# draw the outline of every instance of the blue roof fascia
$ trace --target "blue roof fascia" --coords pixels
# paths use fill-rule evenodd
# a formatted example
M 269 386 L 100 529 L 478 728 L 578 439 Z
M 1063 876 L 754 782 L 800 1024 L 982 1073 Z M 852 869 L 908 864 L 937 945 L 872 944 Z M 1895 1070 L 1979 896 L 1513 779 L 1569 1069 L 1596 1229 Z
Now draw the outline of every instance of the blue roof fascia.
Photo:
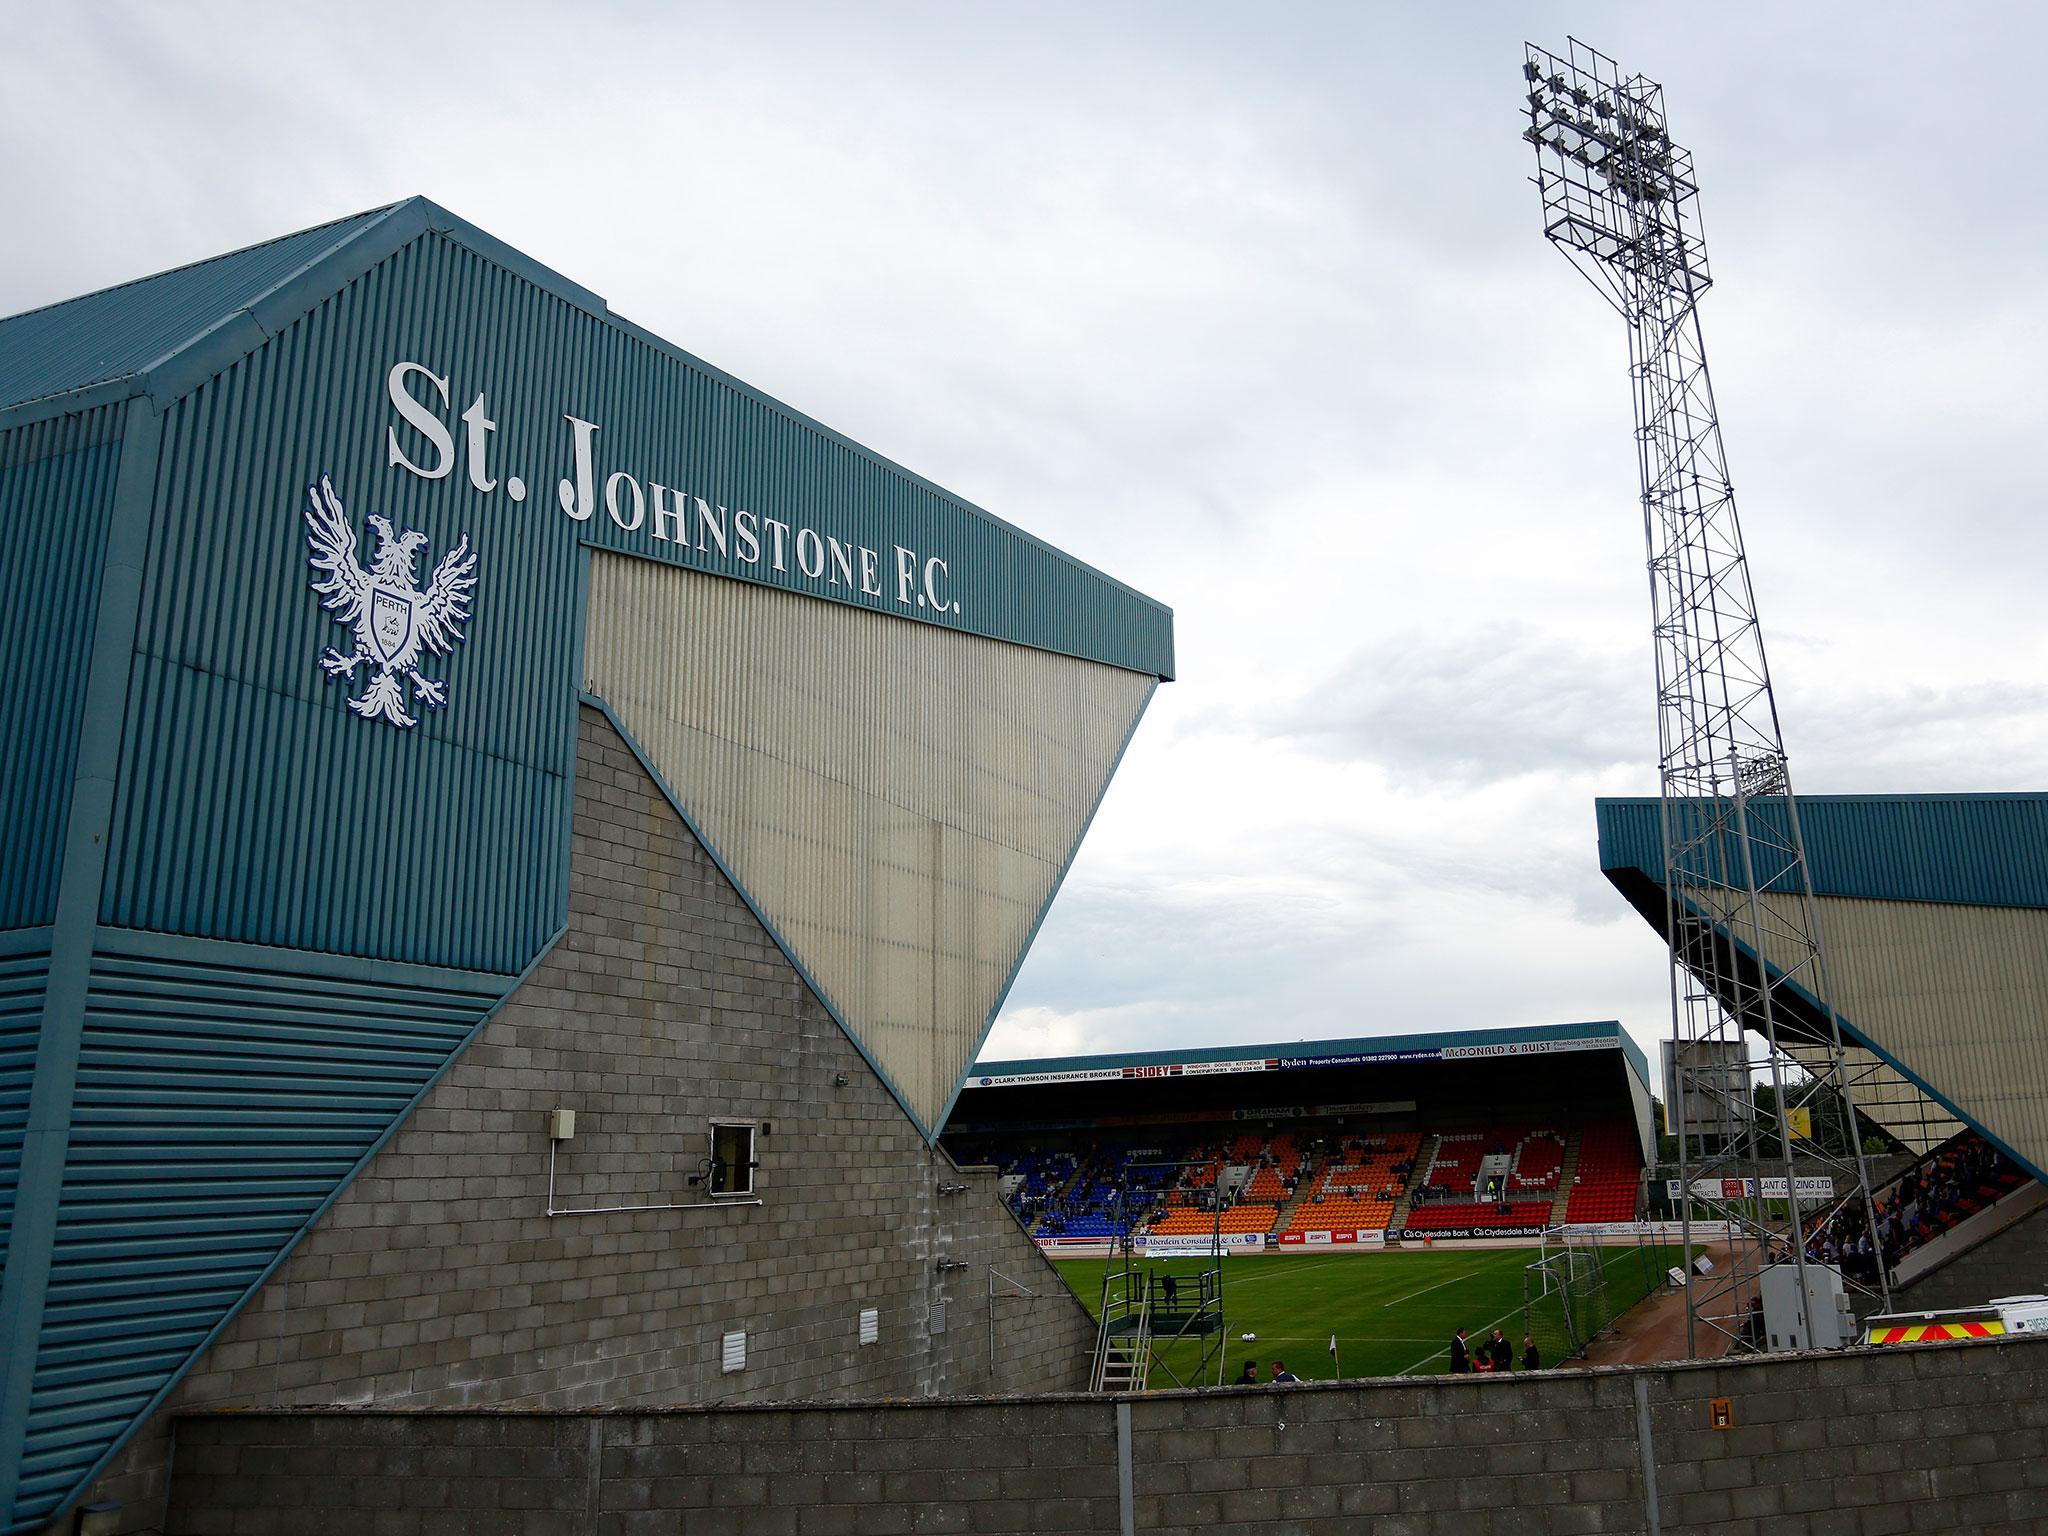
M 1023 529 L 924 476 L 659 336 L 645 327 L 611 313 L 610 322 L 645 345 L 687 363 L 734 390 L 772 407 L 806 428 L 918 486 L 1059 561 L 1098 578 L 1132 601 L 1148 606 L 1171 620 L 1172 607 Z M 1161 681 L 1174 681 L 1173 636 L 1168 627 L 1169 670 L 1157 674 Z
M 161 410 L 259 348 L 342 287 L 426 231 L 427 223 L 419 198 L 389 208 L 345 239 L 244 306 L 150 364 L 143 372 L 147 391 Z
M 140 375 L 131 374 L 77 389 L 44 396 L 34 400 L 0 408 L 0 432 L 65 415 L 79 414 L 144 393 L 145 383 Z
M 160 409 L 252 352 L 350 282 L 426 232 L 442 234 L 573 305 L 612 320 L 606 300 L 423 197 L 416 196 L 361 216 L 364 222 L 291 273 L 130 373 L 0 408 L 0 428 L 77 411 L 146 391 Z M 151 282 L 225 258 L 214 258 L 136 282 Z M 87 293 L 45 309 L 96 297 Z
M 138 376 L 251 305 L 385 217 L 391 209 L 373 208 L 208 258 L 0 318 L 0 400 L 9 408 L 28 406 L 38 416 L 49 414 L 48 401 L 75 402 L 82 391 Z
M 1112 1069 L 1133 1066 L 1249 1060 L 1285 1056 L 1297 1059 L 1484 1045 L 1535 1043 L 1566 1039 L 1617 1038 L 1642 1075 L 1647 1073 L 1647 1059 L 1616 1020 L 1536 1026 L 1522 1026 L 1329 1040 L 1252 1043 L 1240 1045 L 1069 1057 L 976 1062 L 968 1076 Z
M 1895 795 L 1800 795 L 1798 805 L 1815 894 L 1846 898 L 2025 908 L 2048 908 L 2048 794 L 2029 792 Z M 1634 869 L 1661 886 L 1664 876 L 1658 801 L 1653 797 L 1608 797 L 1595 800 L 1600 866 L 1605 873 Z M 1782 801 L 1758 802 L 1771 815 Z
M 416 208 L 425 221 L 425 228 L 448 238 L 574 306 L 616 325 L 624 324 L 601 295 L 581 285 L 427 198 L 417 196 L 398 206 L 403 209 Z

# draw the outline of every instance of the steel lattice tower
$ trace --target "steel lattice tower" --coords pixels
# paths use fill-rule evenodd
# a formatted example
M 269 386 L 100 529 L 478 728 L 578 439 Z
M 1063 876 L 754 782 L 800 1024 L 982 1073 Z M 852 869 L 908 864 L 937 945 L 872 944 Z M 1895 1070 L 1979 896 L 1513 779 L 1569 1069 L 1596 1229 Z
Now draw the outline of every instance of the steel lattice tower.
M 1562 57 L 1529 45 L 1525 62 L 1527 139 L 1535 150 L 1546 234 L 1626 321 L 1653 625 L 1673 1024 L 1667 1110 L 1678 1138 L 1686 1242 L 1696 1222 L 1728 1222 L 1731 1264 L 1688 1285 L 1688 1350 L 1701 1354 L 1701 1329 L 1717 1330 L 1739 1350 L 1760 1344 L 1744 1326 L 1762 1268 L 1775 1260 L 1796 1263 L 1805 1297 L 1807 1219 L 1798 1199 L 1767 1200 L 1762 1177 L 1779 1175 L 1794 1196 L 1816 1174 L 1833 1179 L 1830 1207 L 1856 1200 L 1870 1218 L 1870 1185 L 1768 668 L 1701 333 L 1697 302 L 1711 284 L 1691 156 L 1668 136 L 1662 88 L 1573 39 Z M 1889 1286 L 1880 1257 L 1871 1290 L 1889 1308 Z M 1746 1030 L 1762 1038 L 1763 1056 L 1753 1060 Z

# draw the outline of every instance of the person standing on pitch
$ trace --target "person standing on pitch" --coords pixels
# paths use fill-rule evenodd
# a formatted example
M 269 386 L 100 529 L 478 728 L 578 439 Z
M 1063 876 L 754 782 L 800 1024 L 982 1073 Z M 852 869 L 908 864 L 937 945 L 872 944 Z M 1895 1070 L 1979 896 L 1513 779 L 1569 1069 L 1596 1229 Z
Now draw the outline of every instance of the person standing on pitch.
M 1245 1360 L 1241 1375 L 1237 1380 L 1236 1384 L 1249 1386 L 1259 1384 L 1259 1380 L 1255 1360 Z
M 1272 1372 L 1271 1381 L 1275 1384 L 1298 1384 L 1300 1379 L 1286 1368 L 1283 1361 L 1275 1360 L 1272 1364 Z
M 1177 1304 L 1177 1279 L 1173 1274 L 1169 1273 L 1163 1277 L 1162 1288 L 1165 1310 L 1171 1311 L 1175 1309 Z
M 1490 1356 L 1494 1369 L 1499 1372 L 1507 1372 L 1513 1369 L 1513 1360 L 1512 1347 L 1505 1338 L 1500 1329 L 1496 1327 L 1483 1347 Z
M 1470 1372 L 1470 1356 L 1465 1337 L 1467 1331 L 1461 1327 L 1456 1330 L 1450 1346 L 1450 1373 L 1461 1374 Z
M 1541 1369 L 1541 1358 L 1532 1336 L 1525 1336 L 1521 1365 L 1521 1370 L 1530 1371 Z

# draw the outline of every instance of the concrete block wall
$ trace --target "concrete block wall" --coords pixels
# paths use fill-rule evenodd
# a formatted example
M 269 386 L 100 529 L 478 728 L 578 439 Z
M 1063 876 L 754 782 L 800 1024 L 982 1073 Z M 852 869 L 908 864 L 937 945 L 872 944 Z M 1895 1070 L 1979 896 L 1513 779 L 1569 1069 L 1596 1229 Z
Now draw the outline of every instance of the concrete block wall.
M 1167 1393 L 1123 1399 L 1076 1397 L 590 1413 L 366 1412 L 201 1415 L 179 1419 L 169 1536 L 366 1532 L 403 1536 L 900 1536 L 928 1532 L 1203 1532 L 1205 1536 L 1540 1536 L 1649 1531 L 1656 1536 L 1880 1536 L 1903 1532 L 2037 1533 L 2048 1529 L 2048 1338 L 1693 1365 Z M 1726 1400 L 1730 1427 L 1713 1428 L 1715 1401 Z
M 168 1411 L 203 1406 L 516 1404 L 550 1408 L 1080 1388 L 1095 1332 L 1082 1308 L 1001 1203 L 992 1173 L 964 1173 L 918 1132 L 598 710 L 584 709 L 580 737 L 568 933 L 181 1383 L 167 1406 L 87 1497 L 119 1499 L 129 1529 L 161 1518 Z M 686 1177 L 703 1163 L 713 1116 L 757 1121 L 758 1205 L 710 1205 Z M 559 1148 L 553 1195 L 558 1208 L 694 1202 L 689 1208 L 548 1216 L 549 1109 L 577 1109 L 577 1137 Z M 746 1369 L 721 1370 L 721 1338 L 729 1330 L 747 1333 Z M 1036 1295 L 991 1297 L 991 1267 Z M 861 1309 L 879 1311 L 879 1341 L 857 1342 Z

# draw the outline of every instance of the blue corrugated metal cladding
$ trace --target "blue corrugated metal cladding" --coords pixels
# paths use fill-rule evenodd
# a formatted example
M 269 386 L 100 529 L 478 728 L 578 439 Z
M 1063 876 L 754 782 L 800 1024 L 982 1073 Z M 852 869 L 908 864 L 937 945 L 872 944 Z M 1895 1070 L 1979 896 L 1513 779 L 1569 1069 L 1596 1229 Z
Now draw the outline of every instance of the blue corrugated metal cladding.
M 248 248 L 8 318 L 0 324 L 0 405 L 38 400 L 140 372 L 350 240 L 388 210 L 377 209 L 275 239 Z
M 8 1249 L 36 1051 L 36 1038 L 41 1016 L 48 959 L 48 930 L 20 930 L 0 940 L 0 1265 L 4 1265 Z
M 54 1506 L 167 1386 L 440 1068 L 503 989 L 501 978 L 393 967 L 373 981 L 294 955 L 241 946 L 203 946 L 115 935 L 104 940 L 92 970 L 70 1142 L 34 1374 L 16 1513 L 29 1518 Z
M 2030 793 L 1872 796 L 1798 796 L 1799 817 L 1816 894 L 1836 897 L 2022 907 L 2048 907 L 2048 795 Z M 1595 802 L 1602 870 L 1636 869 L 1661 885 L 1664 874 L 1659 801 L 1651 798 L 1604 798 Z M 1761 800 L 1751 808 L 1782 840 L 1785 814 L 1782 800 Z
M 53 921 L 68 799 L 57 790 L 72 780 L 86 670 L 91 653 L 99 578 L 120 447 L 120 409 L 105 407 L 0 431 L 0 666 L 0 806 L 6 809 L 5 835 L 0 837 L 0 931 L 46 925 Z
M 400 429 L 383 388 L 392 360 L 433 353 L 445 368 L 484 374 L 489 358 L 553 354 L 565 305 L 531 293 L 471 253 L 430 236 L 366 272 L 257 352 L 226 369 L 167 410 L 100 920 L 110 925 L 503 973 L 517 972 L 562 920 L 583 559 L 575 541 L 502 495 L 480 497 L 459 479 L 427 480 L 386 465 L 386 431 Z M 479 558 L 472 614 L 450 655 L 422 657 L 419 672 L 447 689 L 448 707 L 430 710 L 409 682 L 411 729 L 356 715 L 342 701 L 366 694 L 366 665 L 349 688 L 322 671 L 322 654 L 356 649 L 356 635 L 326 612 L 309 585 L 308 484 L 330 475 L 348 521 L 364 533 L 371 515 L 426 536 L 411 573 L 419 586 L 465 537 Z
M 560 930 L 567 909 L 568 833 L 588 549 L 592 543 L 1165 676 L 1173 670 L 1170 612 L 611 316 L 600 300 L 419 200 L 0 325 L 0 473 L 6 654 L 35 661 L 0 669 L 0 785 L 11 832 L 0 848 L 0 1146 L 10 1216 L 5 1283 L 36 1306 L 10 1340 L 0 1399 L 0 1508 L 29 1530 L 81 1490 Z M 361 624 L 338 624 L 310 583 L 362 567 Z M 309 545 L 308 491 L 331 478 L 328 541 Z M 430 621 L 440 648 L 393 660 Z M 81 732 L 86 680 L 104 706 Z M 25 1161 L 28 1140 L 61 1155 Z M 64 540 L 14 536 L 57 525 Z

